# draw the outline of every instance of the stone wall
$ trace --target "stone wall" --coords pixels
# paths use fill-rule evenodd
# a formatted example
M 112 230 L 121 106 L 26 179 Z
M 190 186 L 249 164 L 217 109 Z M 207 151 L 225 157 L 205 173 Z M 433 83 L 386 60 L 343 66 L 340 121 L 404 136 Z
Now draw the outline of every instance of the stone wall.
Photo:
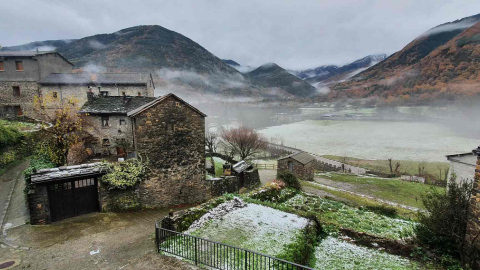
M 30 212 L 30 224 L 37 224 L 41 225 L 43 224 L 47 224 L 51 222 L 51 216 L 50 211 L 48 194 L 46 185 L 35 185 L 33 190 L 30 190 L 27 195 Z
M 36 82 L 17 82 L 11 81 L 7 82 L 3 81 L 0 81 L 0 116 L 12 116 L 17 113 L 13 108 L 19 105 L 23 113 L 23 115 L 34 118 L 35 114 L 33 107 L 34 97 L 39 95 L 38 86 Z M 13 89 L 14 85 L 15 86 L 20 88 L 20 97 L 14 96 Z
M 260 177 L 259 174 L 258 169 L 251 169 L 253 170 L 245 171 L 244 172 L 244 187 L 248 188 L 250 189 L 255 188 L 261 185 Z
M 91 148 L 94 154 L 109 155 L 117 155 L 117 147 L 127 146 L 125 150 L 133 150 L 133 142 L 132 119 L 124 115 L 108 115 L 109 119 L 109 127 L 102 127 L 102 115 L 90 115 L 86 117 L 87 125 L 90 126 L 87 131 L 95 137 L 96 140 L 86 146 Z M 125 125 L 120 125 L 120 120 L 124 120 Z M 109 143 L 104 143 L 106 139 Z
M 282 172 L 286 171 L 290 171 L 288 166 L 289 162 L 293 162 L 293 174 L 298 178 L 303 180 L 312 181 L 314 177 L 315 167 L 315 163 L 316 162 L 312 161 L 306 164 L 303 164 L 299 162 L 292 158 L 287 158 L 279 160 L 278 159 L 278 164 L 277 175 Z
M 209 188 L 209 197 L 215 197 L 220 196 L 226 193 L 235 193 L 239 191 L 238 182 L 237 177 L 233 176 L 226 176 L 226 177 L 207 179 L 206 181 Z
M 472 195 L 471 199 L 470 212 L 471 216 L 469 219 L 466 239 L 467 245 L 466 249 L 469 250 L 477 249 L 478 251 L 480 248 L 480 244 L 478 240 L 476 241 L 474 240 L 480 232 L 480 147 L 473 151 L 477 156 L 476 167 L 474 177 L 474 181 Z M 472 266 L 472 270 L 474 268 L 479 269 L 480 265 L 475 265 L 477 266 Z
M 209 198 L 207 182 L 205 180 L 205 139 L 204 135 L 205 127 L 205 120 L 203 116 L 172 95 L 159 103 L 135 116 L 134 121 L 135 132 L 134 137 L 136 154 L 149 158 L 151 172 L 147 181 L 139 187 L 140 198 L 142 205 L 152 205 L 158 207 L 165 207 L 177 205 L 190 205 L 205 201 Z

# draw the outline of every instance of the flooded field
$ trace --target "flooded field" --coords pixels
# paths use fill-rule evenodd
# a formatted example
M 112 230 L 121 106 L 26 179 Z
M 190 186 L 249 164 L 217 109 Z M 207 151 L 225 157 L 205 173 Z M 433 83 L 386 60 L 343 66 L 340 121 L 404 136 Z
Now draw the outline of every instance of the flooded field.
M 367 159 L 386 159 L 391 158 L 400 160 L 435 161 L 446 161 L 445 155 L 468 152 L 480 145 L 480 139 L 464 137 L 447 126 L 435 123 L 421 122 L 358 121 L 312 120 L 308 120 L 300 122 L 266 128 L 259 131 L 268 138 L 281 136 L 285 145 L 320 154 L 327 154 L 353 157 Z

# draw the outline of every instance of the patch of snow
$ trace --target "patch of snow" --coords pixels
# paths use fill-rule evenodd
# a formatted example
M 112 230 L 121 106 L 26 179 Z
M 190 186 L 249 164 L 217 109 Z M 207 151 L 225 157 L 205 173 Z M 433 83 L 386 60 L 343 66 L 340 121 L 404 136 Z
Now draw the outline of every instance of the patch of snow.
M 234 196 L 234 199 L 226 202 L 219 205 L 202 216 L 202 217 L 195 221 L 193 223 L 185 233 L 189 234 L 199 228 L 203 228 L 207 222 L 213 219 L 219 219 L 229 213 L 240 208 L 243 208 L 247 206 L 240 198 Z
M 280 254 L 286 245 L 292 243 L 303 228 L 304 229 L 308 224 L 309 220 L 299 216 L 256 204 L 248 204 L 246 207 L 238 208 L 219 218 L 212 219 L 202 227 L 193 231 L 191 226 L 187 233 L 192 232 L 194 235 L 211 240 L 252 250 L 273 256 Z
M 317 246 L 315 251 L 316 265 L 316 269 L 412 269 L 416 269 L 415 264 L 404 258 L 364 247 L 358 246 L 329 236 L 321 241 L 321 243 Z
M 90 251 L 90 255 L 94 255 L 100 253 L 100 248 L 97 248 L 97 250 L 94 250 Z

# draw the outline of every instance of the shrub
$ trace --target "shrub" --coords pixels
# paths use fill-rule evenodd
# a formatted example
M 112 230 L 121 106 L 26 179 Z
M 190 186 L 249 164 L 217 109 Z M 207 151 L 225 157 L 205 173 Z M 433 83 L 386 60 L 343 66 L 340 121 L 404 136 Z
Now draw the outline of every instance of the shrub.
M 463 266 L 467 265 L 474 266 L 478 256 L 478 250 L 475 246 L 475 242 L 471 245 L 466 242 L 466 236 L 470 233 L 467 228 L 468 221 L 477 217 L 471 217 L 469 211 L 473 185 L 471 182 L 456 183 L 456 175 L 453 175 L 449 182 L 447 190 L 440 192 L 434 187 L 428 192 L 421 197 L 427 211 L 426 213 L 420 212 L 418 214 L 419 223 L 415 229 L 417 239 L 420 243 L 440 252 L 445 255 L 451 255 L 461 259 Z
M 23 136 L 23 134 L 16 129 L 10 127 L 0 126 L 0 149 L 1 149 L 7 146 L 11 146 L 16 144 L 20 142 Z
M 370 206 L 366 206 L 366 209 L 372 212 L 390 217 L 394 218 L 397 217 L 397 209 L 395 208 L 384 205 L 368 205 Z
M 285 171 L 280 173 L 279 172 L 278 178 L 282 180 L 286 185 L 288 187 L 289 187 L 300 190 L 301 188 L 300 183 L 296 176 L 291 172 L 287 171 Z
M 101 178 L 101 181 L 107 185 L 109 189 L 125 189 L 129 187 L 133 187 L 142 181 L 146 178 L 147 172 L 148 161 L 144 162 L 140 159 L 131 159 L 123 162 L 111 163 L 103 162 L 103 168 L 107 170 L 108 173 Z
M 56 164 L 55 164 L 50 160 L 48 156 L 41 155 L 37 153 L 37 154 L 33 155 L 33 156 L 30 161 L 30 166 L 26 169 L 24 173 L 25 177 L 25 181 L 26 185 L 24 191 L 26 195 L 31 188 L 31 174 L 35 172 L 34 171 L 42 169 L 52 168 L 56 167 Z

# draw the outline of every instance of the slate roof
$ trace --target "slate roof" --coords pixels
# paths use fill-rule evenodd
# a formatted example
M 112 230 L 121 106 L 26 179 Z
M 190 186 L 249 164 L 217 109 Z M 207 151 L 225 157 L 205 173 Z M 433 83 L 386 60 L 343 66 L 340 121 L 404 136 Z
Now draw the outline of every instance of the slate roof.
M 35 51 L 0 51 L 0 56 L 13 57 L 33 57 L 39 55 L 52 53 L 56 53 L 55 52 L 49 51 L 41 51 L 37 52 Z
M 86 176 L 84 177 L 92 176 L 101 175 L 105 173 L 102 169 L 103 169 L 101 161 L 96 163 L 86 164 L 70 166 L 62 167 L 47 169 L 42 169 L 31 175 L 31 181 L 35 184 L 63 180 Z
M 234 165 L 233 164 L 233 169 L 236 173 L 240 173 L 244 171 L 249 169 L 252 166 L 245 161 L 243 160 L 239 162 Z
M 65 60 L 67 62 L 73 66 L 73 64 L 60 54 L 58 52 L 52 51 L 5 51 L 1 51 L 0 49 L 0 57 L 30 57 L 32 58 L 41 55 L 51 54 L 55 54 L 59 56 Z
M 315 160 L 315 157 L 314 157 L 309 154 L 305 152 L 300 151 L 282 158 L 278 159 L 279 160 L 288 159 L 286 158 L 291 158 L 305 165 L 314 160 Z
M 59 84 L 72 85 L 140 85 L 147 85 L 149 81 L 149 75 L 140 73 L 96 73 L 98 74 L 89 73 L 83 72 L 85 73 L 54 73 L 48 76 L 39 82 L 40 84 L 45 85 L 55 85 Z
M 154 97 L 134 96 L 96 96 L 92 101 L 88 101 L 84 104 L 79 112 L 81 113 L 100 114 L 126 114 L 131 111 L 156 99 Z
M 198 113 L 204 117 L 206 117 L 206 114 L 205 114 L 199 110 L 180 98 L 174 94 L 173 93 L 169 93 L 169 94 L 157 98 L 149 103 L 137 108 L 134 110 L 129 112 L 128 115 L 130 117 L 134 117 L 140 113 L 170 97 L 172 96 Z

